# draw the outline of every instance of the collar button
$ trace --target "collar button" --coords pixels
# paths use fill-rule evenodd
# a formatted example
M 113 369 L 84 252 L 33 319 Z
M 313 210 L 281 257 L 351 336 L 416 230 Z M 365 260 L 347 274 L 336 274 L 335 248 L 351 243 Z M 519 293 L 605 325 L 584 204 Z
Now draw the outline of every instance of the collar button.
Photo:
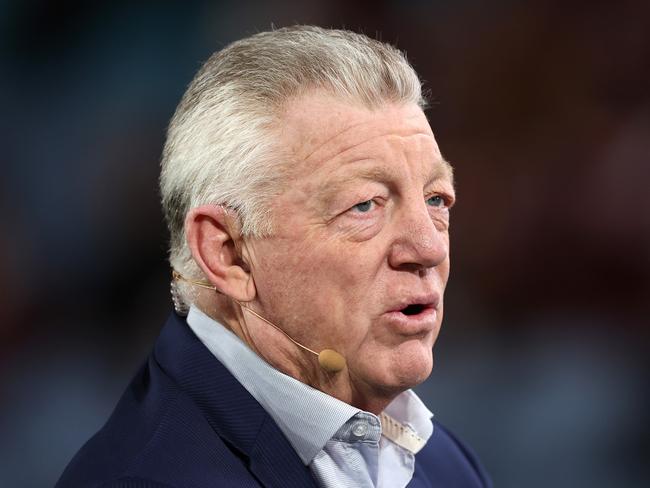
M 361 421 L 359 421 L 353 426 L 352 430 L 352 434 L 354 437 L 361 438 L 365 436 L 368 431 L 368 427 L 366 423 Z

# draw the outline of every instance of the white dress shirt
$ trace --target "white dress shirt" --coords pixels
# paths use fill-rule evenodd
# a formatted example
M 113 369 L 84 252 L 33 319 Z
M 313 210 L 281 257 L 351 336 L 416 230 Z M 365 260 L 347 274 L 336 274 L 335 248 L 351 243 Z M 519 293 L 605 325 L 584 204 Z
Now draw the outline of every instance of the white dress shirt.
M 271 416 L 305 465 L 309 467 L 319 487 L 349 487 L 398 488 L 407 486 L 413 475 L 416 452 L 422 448 L 433 432 L 432 415 L 413 391 L 408 390 L 396 397 L 379 416 L 363 411 L 311 387 L 275 369 L 253 351 L 234 334 L 192 305 L 187 318 L 188 324 L 199 339 Z

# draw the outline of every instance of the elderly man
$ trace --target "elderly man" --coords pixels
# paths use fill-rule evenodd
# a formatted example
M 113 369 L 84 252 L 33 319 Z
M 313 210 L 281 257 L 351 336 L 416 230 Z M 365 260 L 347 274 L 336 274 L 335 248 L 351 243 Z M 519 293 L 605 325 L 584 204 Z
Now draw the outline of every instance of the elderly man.
M 258 487 L 488 487 L 490 482 L 472 453 L 437 422 L 410 388 L 428 378 L 432 368 L 432 350 L 443 316 L 443 295 L 449 272 L 449 211 L 454 202 L 452 170 L 442 157 L 425 115 L 419 78 L 401 53 L 392 47 L 350 32 L 300 26 L 261 33 L 228 46 L 208 59 L 187 90 L 171 122 L 162 162 L 161 187 L 163 205 L 171 234 L 172 293 L 176 311 L 165 326 L 147 363 L 134 379 L 106 426 L 77 453 L 58 484 L 62 487 Z

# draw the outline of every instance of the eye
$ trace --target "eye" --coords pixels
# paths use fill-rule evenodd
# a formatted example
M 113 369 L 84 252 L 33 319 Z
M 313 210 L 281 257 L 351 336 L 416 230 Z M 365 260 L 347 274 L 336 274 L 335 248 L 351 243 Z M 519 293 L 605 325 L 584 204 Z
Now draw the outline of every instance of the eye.
M 374 202 L 373 200 L 366 200 L 368 201 L 361 202 L 353 206 L 352 209 L 353 210 L 360 213 L 366 213 L 370 211 L 372 209 Z
M 441 207 L 445 206 L 445 202 L 443 197 L 439 195 L 433 195 L 426 200 L 427 205 L 434 207 Z

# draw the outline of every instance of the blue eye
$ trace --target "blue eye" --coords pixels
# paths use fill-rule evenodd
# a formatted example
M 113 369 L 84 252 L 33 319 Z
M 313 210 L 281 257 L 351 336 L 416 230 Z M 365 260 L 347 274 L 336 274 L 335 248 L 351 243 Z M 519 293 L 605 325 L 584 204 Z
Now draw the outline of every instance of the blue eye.
M 443 198 L 439 195 L 436 195 L 432 196 L 426 200 L 427 205 L 434 207 L 441 207 L 445 205 L 445 202 Z
M 368 200 L 363 202 L 362 202 L 353 206 L 352 208 L 357 211 L 361 213 L 366 213 L 370 211 L 372 207 L 373 201 L 374 200 Z

